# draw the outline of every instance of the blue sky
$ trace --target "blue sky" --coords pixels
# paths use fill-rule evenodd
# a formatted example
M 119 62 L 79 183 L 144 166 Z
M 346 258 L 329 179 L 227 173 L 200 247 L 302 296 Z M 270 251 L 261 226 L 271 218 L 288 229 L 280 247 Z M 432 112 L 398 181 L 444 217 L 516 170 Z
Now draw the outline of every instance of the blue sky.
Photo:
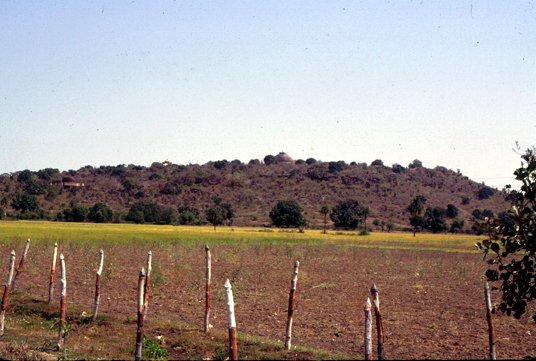
M 250 1 L 3 1 L 0 7 L 0 174 L 28 169 L 35 171 L 44 168 L 77 169 L 86 165 L 149 164 L 167 159 L 177 164 L 204 163 L 221 159 L 247 161 L 284 151 L 295 159 L 314 158 L 325 161 L 370 162 L 381 158 L 386 165 L 397 163 L 406 166 L 416 158 L 430 169 L 438 165 L 460 171 L 472 179 L 503 188 L 521 161 L 513 149 L 518 141 L 523 149 L 536 144 L 536 9 L 530 1 Z

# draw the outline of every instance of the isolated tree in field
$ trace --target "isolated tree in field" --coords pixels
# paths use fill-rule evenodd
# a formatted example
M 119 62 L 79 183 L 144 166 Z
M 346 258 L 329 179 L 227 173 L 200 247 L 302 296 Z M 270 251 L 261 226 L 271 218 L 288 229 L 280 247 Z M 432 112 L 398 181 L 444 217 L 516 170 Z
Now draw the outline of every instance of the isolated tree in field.
M 273 225 L 280 227 L 301 227 L 305 226 L 306 222 L 304 215 L 302 214 L 303 210 L 299 204 L 295 201 L 291 200 L 286 200 L 282 201 L 279 201 L 272 209 L 269 214 L 271 220 Z
M 206 211 L 206 217 L 207 221 L 213 224 L 215 231 L 217 225 L 222 225 L 225 221 L 229 221 L 229 224 L 231 224 L 234 216 L 234 212 L 230 203 L 222 203 L 222 198 L 216 198 L 214 201 L 215 204 Z
M 327 221 L 327 217 L 328 215 L 331 211 L 330 207 L 327 205 L 322 205 L 320 209 L 320 213 L 323 215 L 324 219 L 324 226 L 323 233 L 326 234 Z
M 411 217 L 410 218 L 410 223 L 413 227 L 413 234 L 414 238 L 417 231 L 419 226 L 423 226 L 420 223 L 420 219 L 416 218 L 419 217 L 422 213 L 424 209 L 424 203 L 426 200 L 426 198 L 422 196 L 416 196 L 411 202 L 408 207 L 407 209 L 410 213 Z
M 211 223 L 213 225 L 214 229 L 215 230 L 216 230 L 216 226 L 219 225 L 223 224 L 224 220 L 224 209 L 216 205 L 215 205 L 211 207 L 206 211 L 206 217 L 207 221 Z
M 367 207 L 362 207 L 360 212 L 362 217 L 363 217 L 365 231 L 367 229 L 367 225 L 366 224 L 367 218 L 370 214 L 370 209 Z
M 523 161 L 521 167 L 514 172 L 516 179 L 522 183 L 521 189 L 512 196 L 512 208 L 509 213 L 515 225 L 508 229 L 502 220 L 489 218 L 480 223 L 476 223 L 489 237 L 476 245 L 486 254 L 494 252 L 494 259 L 490 262 L 494 267 L 486 272 L 487 280 L 500 283 L 499 289 L 502 294 L 502 300 L 499 306 L 500 310 L 519 319 L 527 310 L 528 304 L 536 298 L 536 234 L 535 230 L 536 220 L 536 148 L 528 149 L 521 157 Z M 533 321 L 536 322 L 536 310 L 531 307 Z M 507 190 L 512 187 L 507 186 Z
M 353 199 L 349 199 L 344 201 L 339 202 L 333 209 L 330 215 L 330 219 L 333 221 L 336 228 L 352 229 L 356 229 L 358 227 L 361 220 L 361 207 L 358 201 Z

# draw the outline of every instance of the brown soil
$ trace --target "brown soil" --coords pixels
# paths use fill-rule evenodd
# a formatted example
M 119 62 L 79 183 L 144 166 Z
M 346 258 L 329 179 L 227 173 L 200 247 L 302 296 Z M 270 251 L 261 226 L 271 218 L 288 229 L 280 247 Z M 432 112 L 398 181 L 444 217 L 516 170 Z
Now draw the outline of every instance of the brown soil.
M 488 333 L 483 291 L 486 265 L 480 254 L 431 251 L 363 248 L 346 245 L 278 245 L 240 246 L 214 245 L 213 249 L 212 288 L 212 324 L 215 330 L 226 330 L 227 322 L 223 283 L 229 278 L 233 286 L 238 333 L 259 336 L 283 342 L 287 318 L 288 296 L 294 261 L 300 260 L 292 344 L 333 351 L 339 351 L 351 358 L 364 358 L 364 304 L 374 283 L 378 286 L 385 334 L 385 354 L 387 359 L 489 359 Z M 171 340 L 174 334 L 203 331 L 205 299 L 205 254 L 202 248 L 178 245 L 152 247 L 153 257 L 152 287 L 146 330 L 150 337 L 160 334 Z M 124 315 L 125 321 L 121 326 L 122 334 L 117 334 L 117 329 L 105 323 L 85 326 L 88 330 L 93 327 L 96 333 L 105 335 L 110 326 L 109 338 L 117 338 L 117 348 L 133 349 L 136 330 L 136 294 L 139 270 L 144 266 L 149 248 L 112 246 L 105 249 L 105 266 L 102 278 L 101 314 Z M 72 311 L 78 305 L 91 316 L 94 294 L 94 284 L 99 250 L 91 247 L 66 247 L 60 250 L 66 257 L 69 307 L 72 321 L 80 317 Z M 536 357 L 536 326 L 527 318 L 517 320 L 498 313 L 494 315 L 498 359 Z M 37 299 L 47 300 L 52 249 L 33 247 L 17 288 L 30 293 Z M 211 357 L 205 349 L 191 350 L 175 345 L 170 346 L 170 359 L 197 356 Z M 155 329 L 150 320 L 182 320 L 191 326 L 179 330 L 174 327 Z M 288 359 L 315 359 L 318 354 L 303 352 L 288 353 Z M 225 351 L 225 340 L 207 337 L 206 342 L 221 342 Z M 245 353 L 240 357 L 257 358 L 262 355 Z M 3 248 L 4 259 L 8 259 L 9 250 Z M 494 292 L 491 299 L 497 303 L 499 295 Z M 59 296 L 59 284 L 57 280 L 55 294 Z M 87 344 L 91 344 L 91 337 L 84 336 Z

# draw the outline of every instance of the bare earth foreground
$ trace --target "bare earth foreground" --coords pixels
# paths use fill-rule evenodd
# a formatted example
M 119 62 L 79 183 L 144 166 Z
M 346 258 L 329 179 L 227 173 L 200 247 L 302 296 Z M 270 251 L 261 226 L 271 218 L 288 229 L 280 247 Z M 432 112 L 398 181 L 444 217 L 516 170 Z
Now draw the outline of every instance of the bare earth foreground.
M 212 319 L 214 334 L 225 332 L 227 326 L 223 284 L 228 277 L 233 285 L 238 335 L 255 335 L 275 344 L 283 342 L 287 316 L 288 295 L 294 262 L 300 260 L 292 344 L 300 346 L 339 352 L 347 358 L 364 358 L 364 316 L 363 307 L 372 285 L 376 284 L 379 290 L 385 334 L 385 355 L 389 359 L 489 359 L 487 324 L 484 301 L 484 271 L 486 267 L 481 254 L 473 253 L 355 247 L 349 243 L 317 245 L 276 245 L 266 244 L 255 246 L 213 245 Z M 67 270 L 69 321 L 73 329 L 67 339 L 67 348 L 76 354 L 91 358 L 121 357 L 130 359 L 134 348 L 136 329 L 136 293 L 139 270 L 145 265 L 147 252 L 151 249 L 153 253 L 152 289 L 146 328 L 147 337 L 154 340 L 161 334 L 167 341 L 162 345 L 168 350 L 170 359 L 199 358 L 225 358 L 226 339 L 202 335 L 205 297 L 205 253 L 201 247 L 176 245 L 148 247 L 109 246 L 104 248 L 105 260 L 99 322 L 82 322 L 81 310 L 91 316 L 94 296 L 94 282 L 99 250 L 92 246 L 60 247 L 66 258 Z M 44 326 L 41 332 L 24 325 L 24 311 L 37 313 L 41 308 L 58 313 L 57 306 L 47 304 L 49 277 L 52 247 L 31 246 L 24 272 L 18 282 L 18 292 L 10 299 L 3 341 L 9 341 L 12 333 L 52 350 L 55 344 Z M 536 326 L 527 319 L 518 320 L 495 313 L 497 357 L 501 359 L 536 358 Z M 245 352 L 247 342 L 242 337 L 239 341 L 240 358 L 269 358 L 260 347 L 254 352 Z M 180 338 L 194 338 L 208 347 L 193 349 L 179 345 Z M 287 354 L 288 358 L 311 359 L 322 357 L 315 353 L 298 350 Z M 10 249 L 1 247 L 2 271 L 6 275 Z M 103 338 L 113 345 L 113 352 L 98 348 Z M 181 326 L 161 326 L 168 321 L 179 322 Z M 103 321 L 113 314 L 116 323 Z M 499 297 L 494 291 L 491 302 L 498 302 Z M 55 295 L 59 297 L 59 282 L 56 282 Z

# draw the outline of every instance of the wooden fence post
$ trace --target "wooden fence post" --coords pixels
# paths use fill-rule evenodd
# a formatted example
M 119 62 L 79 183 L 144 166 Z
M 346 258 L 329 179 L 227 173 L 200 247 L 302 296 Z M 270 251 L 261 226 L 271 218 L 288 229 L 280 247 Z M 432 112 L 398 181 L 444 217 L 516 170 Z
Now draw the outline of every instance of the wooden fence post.
M 66 321 L 66 275 L 65 262 L 63 254 L 60 254 L 61 281 L 61 288 L 60 309 L 59 332 L 58 336 L 57 351 L 62 350 L 65 346 L 65 332 L 64 328 Z
M 238 360 L 236 326 L 234 310 L 234 302 L 233 298 L 232 289 L 229 279 L 227 279 L 224 286 L 225 290 L 227 309 L 228 322 L 229 332 L 229 340 L 230 344 L 229 349 L 229 360 Z
M 149 299 L 150 283 L 150 279 L 152 268 L 152 251 L 148 251 L 147 263 L 147 267 L 145 283 L 144 296 L 144 301 L 143 305 L 144 309 L 144 318 L 148 317 L 147 316 Z
M 98 269 L 96 273 L 95 297 L 94 304 L 92 319 L 92 321 L 96 321 L 97 313 L 100 300 L 101 275 L 103 267 L 103 251 L 101 248 L 100 252 L 99 263 Z
M 137 305 L 138 311 L 138 321 L 136 342 L 135 351 L 135 361 L 140 361 L 142 358 L 143 329 L 144 327 L 144 299 L 145 277 L 145 271 L 143 267 L 139 273 L 138 292 L 138 301 Z
M 383 326 L 382 322 L 378 292 L 376 285 L 374 284 L 371 289 L 371 293 L 373 301 L 373 304 L 375 313 L 378 343 L 378 359 L 383 361 L 384 355 L 384 348 L 383 344 L 384 340 Z
M 368 297 L 364 307 L 365 315 L 365 333 L 364 337 L 365 349 L 365 360 L 372 360 L 372 322 L 371 307 L 371 303 Z
M 293 318 L 294 306 L 296 288 L 297 284 L 299 261 L 296 261 L 295 264 L 294 271 L 291 283 L 290 293 L 289 294 L 289 300 L 288 317 L 286 330 L 285 345 L 285 350 L 291 350 L 291 338 Z
M 54 247 L 52 263 L 49 287 L 49 298 L 48 303 L 51 304 L 53 300 L 54 286 L 54 280 L 56 264 L 57 254 L 58 245 L 59 244 L 55 243 Z
M 206 303 L 205 314 L 204 331 L 207 335 L 210 331 L 210 296 L 211 274 L 211 255 L 210 250 L 208 245 L 205 245 L 206 257 Z
M 22 257 L 19 264 L 18 268 L 11 285 L 11 290 L 15 290 L 16 281 L 17 281 L 19 276 L 22 272 L 23 265 L 29 248 L 30 240 L 31 239 L 27 239 L 27 240 L 23 253 Z
M 496 360 L 495 339 L 495 332 L 492 314 L 491 299 L 489 290 L 489 286 L 487 282 L 485 282 L 485 297 L 487 312 L 486 317 L 487 317 L 489 332 L 489 346 L 490 350 L 489 352 L 490 360 Z
M 12 250 L 11 255 L 9 270 L 7 281 L 5 285 L 5 288 L 3 296 L 2 301 L 0 312 L 0 336 L 2 336 L 4 332 L 4 327 L 5 311 L 7 306 L 7 302 L 10 290 L 10 286 L 12 281 L 14 267 L 15 261 L 15 252 L 16 251 Z

